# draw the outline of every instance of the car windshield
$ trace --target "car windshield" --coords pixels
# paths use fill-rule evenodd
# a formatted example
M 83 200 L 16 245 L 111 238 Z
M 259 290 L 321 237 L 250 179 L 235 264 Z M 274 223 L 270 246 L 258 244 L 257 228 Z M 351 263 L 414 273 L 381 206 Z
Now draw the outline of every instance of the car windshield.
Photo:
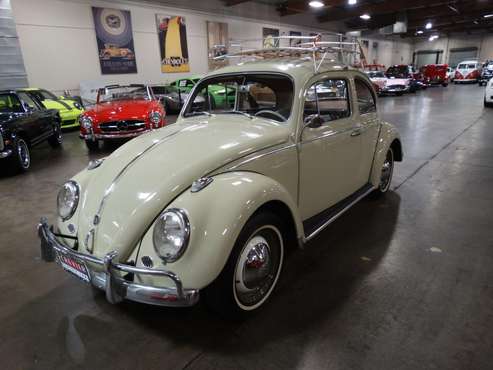
M 383 72 L 379 71 L 368 71 L 366 72 L 369 78 L 385 78 L 385 74 Z
M 12 94 L 0 94 L 0 113 L 21 113 L 23 112 L 23 108 L 20 101 L 19 100 L 16 95 Z
M 386 74 L 389 76 L 399 78 L 406 78 L 408 73 L 408 69 L 407 66 L 393 66 L 395 67 L 391 67 L 388 69 Z
M 116 86 L 114 87 L 107 87 L 100 89 L 98 101 L 99 103 L 106 102 L 124 100 L 150 100 L 151 98 L 146 87 L 144 86 Z
M 151 89 L 154 95 L 160 95 L 165 94 L 169 92 L 166 86 L 152 86 Z
M 184 111 L 184 117 L 203 114 L 242 114 L 250 117 L 256 115 L 282 122 L 286 121 L 290 117 L 293 98 L 293 85 L 291 79 L 286 76 L 275 74 L 252 74 L 220 76 L 207 79 L 201 82 L 194 91 L 193 95 Z

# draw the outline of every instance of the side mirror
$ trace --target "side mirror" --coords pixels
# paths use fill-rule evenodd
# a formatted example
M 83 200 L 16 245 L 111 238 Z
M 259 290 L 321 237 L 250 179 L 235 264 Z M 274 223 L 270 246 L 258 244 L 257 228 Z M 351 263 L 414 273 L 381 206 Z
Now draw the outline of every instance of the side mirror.
M 322 126 L 324 122 L 320 115 L 316 114 L 314 114 L 305 118 L 304 122 L 305 126 L 305 127 L 314 128 L 318 128 Z

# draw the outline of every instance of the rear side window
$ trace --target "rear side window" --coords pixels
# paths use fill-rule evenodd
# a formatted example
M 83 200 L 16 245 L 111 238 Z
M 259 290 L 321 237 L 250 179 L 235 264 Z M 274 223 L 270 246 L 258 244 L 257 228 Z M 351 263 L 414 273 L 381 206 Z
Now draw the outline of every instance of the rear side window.
M 327 79 L 316 83 L 307 90 L 304 111 L 304 119 L 311 115 L 318 114 L 326 123 L 332 121 L 348 117 L 350 116 L 350 112 L 348 90 L 348 85 L 346 80 L 332 79 Z
M 356 92 L 360 114 L 365 114 L 377 111 L 376 110 L 376 105 L 373 93 L 366 83 L 358 79 L 355 79 Z
M 24 92 L 19 92 L 18 95 L 23 102 L 30 108 L 37 111 L 38 110 L 40 110 L 40 107 L 37 102 L 34 101 L 33 98 L 26 93 Z

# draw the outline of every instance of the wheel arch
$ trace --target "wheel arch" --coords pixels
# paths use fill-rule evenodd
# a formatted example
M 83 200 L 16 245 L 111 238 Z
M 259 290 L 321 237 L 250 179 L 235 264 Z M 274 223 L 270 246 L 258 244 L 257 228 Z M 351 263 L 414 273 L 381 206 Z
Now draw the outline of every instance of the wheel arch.
M 381 169 L 387 153 L 390 147 L 393 151 L 395 161 L 402 161 L 404 154 L 399 134 L 395 126 L 387 122 L 383 122 L 381 128 L 375 151 L 373 163 L 370 174 L 370 182 L 373 186 L 377 187 L 380 181 Z
M 187 249 L 181 258 L 173 263 L 165 265 L 154 251 L 152 240 L 154 224 L 150 227 L 142 239 L 136 262 L 137 267 L 143 267 L 141 257 L 150 256 L 155 263 L 153 267 L 174 272 L 182 281 L 185 288 L 200 289 L 204 288 L 217 278 L 227 262 L 234 245 L 242 229 L 251 217 L 263 211 L 269 211 L 280 217 L 286 225 L 287 237 L 293 246 L 303 234 L 303 227 L 297 211 L 296 204 L 284 187 L 273 179 L 254 172 L 241 171 L 224 173 L 214 176 L 212 183 L 194 194 L 188 189 L 172 201 L 165 209 L 178 208 L 185 210 L 188 216 L 190 224 L 190 241 Z M 159 281 L 152 277 L 145 277 L 143 282 L 159 285 Z

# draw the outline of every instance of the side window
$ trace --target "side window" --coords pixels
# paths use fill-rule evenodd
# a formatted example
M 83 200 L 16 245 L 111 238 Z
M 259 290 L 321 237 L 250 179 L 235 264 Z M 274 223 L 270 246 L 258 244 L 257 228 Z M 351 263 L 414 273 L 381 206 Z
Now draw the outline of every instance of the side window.
M 304 112 L 304 119 L 311 115 L 318 114 L 322 118 L 325 123 L 336 120 L 348 117 L 350 116 L 350 111 L 348 91 L 348 85 L 346 80 L 336 79 L 327 79 L 315 83 L 307 90 L 305 99 Z
M 360 114 L 364 114 L 374 112 L 376 112 L 376 105 L 373 93 L 366 83 L 362 82 L 361 80 L 355 79 L 356 92 L 359 108 Z
M 37 111 L 41 109 L 40 108 L 39 105 L 35 102 L 33 98 L 30 97 L 27 93 L 23 92 L 19 92 L 18 95 L 20 99 L 24 102 L 24 104 L 33 110 Z

